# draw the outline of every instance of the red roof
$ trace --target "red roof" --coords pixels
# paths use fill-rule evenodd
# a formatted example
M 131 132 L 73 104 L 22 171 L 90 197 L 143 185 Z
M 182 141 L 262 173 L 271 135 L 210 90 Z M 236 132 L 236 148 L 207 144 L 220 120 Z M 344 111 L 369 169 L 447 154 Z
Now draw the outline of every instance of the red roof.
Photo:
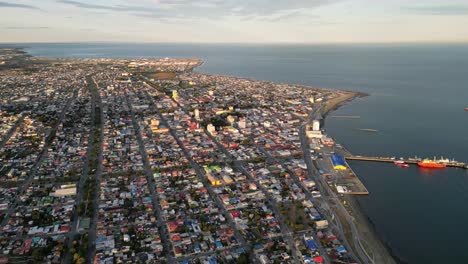
M 321 256 L 316 256 L 318 257 L 314 257 L 314 262 L 317 263 L 323 263 L 323 257 Z
M 240 214 L 238 211 L 231 211 L 231 213 L 232 217 L 237 218 L 241 215 Z

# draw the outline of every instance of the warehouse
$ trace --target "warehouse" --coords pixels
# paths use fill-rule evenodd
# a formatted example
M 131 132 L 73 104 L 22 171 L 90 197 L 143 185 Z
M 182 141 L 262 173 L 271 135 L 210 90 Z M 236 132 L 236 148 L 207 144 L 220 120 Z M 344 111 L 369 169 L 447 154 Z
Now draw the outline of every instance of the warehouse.
M 336 154 L 333 154 L 331 157 L 332 165 L 333 163 L 333 168 L 336 170 L 346 170 L 346 164 L 343 158 L 343 157 L 340 156 Z

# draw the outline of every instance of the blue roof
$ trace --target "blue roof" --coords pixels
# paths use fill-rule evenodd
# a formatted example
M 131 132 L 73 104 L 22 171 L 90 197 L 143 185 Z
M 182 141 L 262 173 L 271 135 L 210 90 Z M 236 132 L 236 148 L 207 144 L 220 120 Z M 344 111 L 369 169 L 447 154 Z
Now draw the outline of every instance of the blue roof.
M 313 240 L 307 240 L 307 244 L 309 248 L 310 249 L 314 250 L 317 249 L 317 246 Z
M 331 157 L 331 159 L 334 167 L 335 166 L 346 166 L 345 162 L 343 158 L 343 157 L 340 156 L 336 154 L 333 154 Z
M 311 212 L 309 215 L 312 219 L 319 220 L 321 219 L 321 215 L 317 212 Z
M 341 246 L 337 248 L 337 251 L 341 253 L 343 253 L 347 252 L 344 246 Z

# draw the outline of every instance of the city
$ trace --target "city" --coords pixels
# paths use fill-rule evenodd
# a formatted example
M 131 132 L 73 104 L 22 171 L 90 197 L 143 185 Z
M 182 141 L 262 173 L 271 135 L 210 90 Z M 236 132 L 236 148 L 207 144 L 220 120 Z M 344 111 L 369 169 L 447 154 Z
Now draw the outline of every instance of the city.
M 351 222 L 352 209 L 346 206 L 343 190 L 330 176 L 340 177 L 330 158 L 334 143 L 320 128 L 319 117 L 335 106 L 358 95 L 350 92 L 335 91 L 197 73 L 193 71 L 202 61 L 166 58 L 150 60 L 121 60 L 99 59 L 42 61 L 33 58 L 28 66 L 12 66 L 0 72 L 2 80 L 1 95 L 1 188 L 0 207 L 2 216 L 0 244 L 1 262 L 27 263 L 33 261 L 56 263 L 251 263 L 353 263 L 372 261 L 375 257 L 368 254 Z
M 264 0 L 0 0 L 0 241 L 0 264 L 122 264 L 126 263 L 197 264 L 417 264 L 468 263 L 468 210 L 464 210 L 468 196 L 468 74 L 468 27 L 459 26 L 468 23 L 468 0 L 395 1 L 319 0 L 268 1 Z

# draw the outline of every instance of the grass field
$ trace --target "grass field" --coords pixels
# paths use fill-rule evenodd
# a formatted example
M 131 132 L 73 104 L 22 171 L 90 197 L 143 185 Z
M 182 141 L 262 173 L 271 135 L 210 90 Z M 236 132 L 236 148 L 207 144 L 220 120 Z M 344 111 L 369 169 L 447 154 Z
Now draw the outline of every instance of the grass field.
M 149 77 L 158 80 L 172 80 L 176 79 L 176 73 L 172 72 L 157 72 L 159 73 L 150 74 Z

